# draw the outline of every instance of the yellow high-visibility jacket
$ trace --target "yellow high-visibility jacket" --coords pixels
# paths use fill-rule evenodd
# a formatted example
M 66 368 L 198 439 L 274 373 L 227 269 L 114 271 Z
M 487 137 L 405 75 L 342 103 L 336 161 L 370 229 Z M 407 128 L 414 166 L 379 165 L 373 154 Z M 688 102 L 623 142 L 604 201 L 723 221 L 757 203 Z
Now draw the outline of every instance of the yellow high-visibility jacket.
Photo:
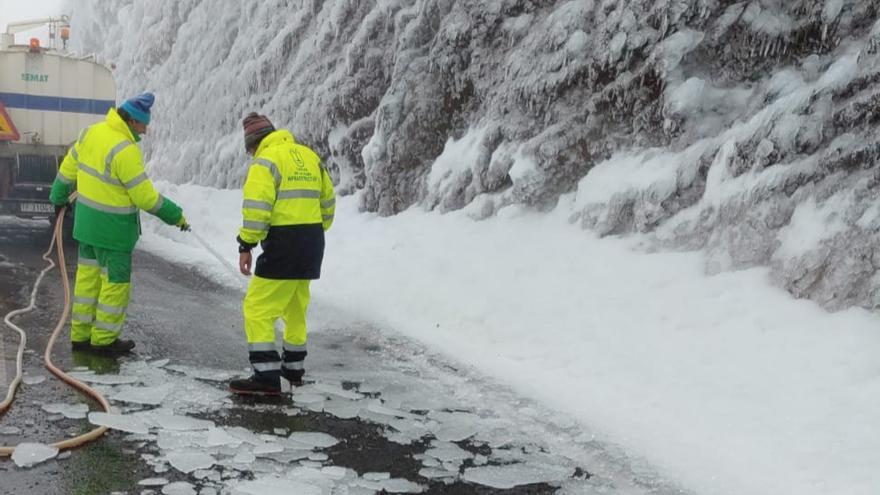
M 73 236 L 76 240 L 92 246 L 119 251 L 132 251 L 140 235 L 139 209 L 146 210 L 172 226 L 182 219 L 182 211 L 175 203 L 157 192 L 144 170 L 142 155 L 134 135 L 115 109 L 110 109 L 105 121 L 84 129 L 76 143 L 71 147 L 61 165 L 50 194 L 50 201 L 57 206 L 67 204 L 69 196 L 75 187 L 78 191 L 75 212 Z
M 276 130 L 262 140 L 253 157 L 244 187 L 244 199 L 242 207 L 243 223 L 239 233 L 239 242 L 246 245 L 262 244 L 263 252 L 256 262 L 255 274 L 260 277 L 274 279 L 319 279 L 324 249 L 324 232 L 332 225 L 335 212 L 335 195 L 332 182 L 318 155 L 306 146 L 296 143 L 292 134 L 286 130 Z

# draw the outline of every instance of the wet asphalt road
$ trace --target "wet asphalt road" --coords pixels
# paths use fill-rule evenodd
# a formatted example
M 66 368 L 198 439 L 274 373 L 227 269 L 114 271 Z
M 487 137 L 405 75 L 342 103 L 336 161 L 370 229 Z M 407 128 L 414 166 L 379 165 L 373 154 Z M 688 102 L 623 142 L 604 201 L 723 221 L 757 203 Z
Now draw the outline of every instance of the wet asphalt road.
M 245 370 L 247 366 L 246 347 L 239 308 L 241 294 L 205 279 L 186 267 L 173 265 L 147 253 L 136 250 L 134 258 L 132 300 L 124 335 L 137 341 L 136 359 L 169 358 L 176 363 L 201 367 Z M 335 463 L 363 472 L 379 471 L 416 481 L 430 487 L 428 493 L 551 493 L 555 490 L 548 485 L 536 484 L 501 490 L 460 482 L 448 485 L 418 477 L 420 464 L 410 456 L 425 450 L 425 445 L 402 445 L 388 441 L 375 425 L 358 419 L 341 419 L 318 412 L 295 417 L 262 412 L 245 407 L 230 412 L 219 424 L 244 427 L 259 433 L 270 433 L 279 427 L 295 431 L 322 431 L 344 440 L 328 454 Z M 124 440 L 124 434 L 112 431 L 99 441 L 27 470 L 17 468 L 9 459 L 0 459 L 0 494 L 71 494 L 142 493 L 136 481 L 156 475 L 143 460 L 137 446 Z M 0 444 L 11 445 L 24 441 L 47 443 L 91 429 L 85 420 L 66 419 L 43 411 L 40 405 L 53 402 L 74 403 L 81 401 L 77 394 L 50 375 L 42 366 L 42 354 L 63 302 L 60 279 L 57 269 L 47 274 L 39 293 L 37 310 L 16 320 L 17 324 L 29 332 L 28 350 L 25 357 L 25 374 L 33 381 L 45 380 L 37 384 L 22 386 L 12 409 L 0 418 Z M 26 306 L 34 280 L 46 263 L 40 258 L 49 243 L 48 225 L 0 225 L 0 317 L 17 308 Z M 345 353 L 365 354 L 382 352 L 371 340 L 343 331 L 312 336 L 307 367 L 330 369 L 346 367 Z M 61 368 L 86 367 L 99 373 L 112 373 L 120 367 L 118 361 L 69 351 L 69 333 L 67 329 L 55 347 L 54 359 Z M 18 344 L 17 335 L 0 323 L 0 386 L 4 393 L 14 373 L 14 355 Z M 76 256 L 73 244 L 66 245 L 68 271 L 72 284 Z M 194 480 L 172 470 L 161 475 L 171 480 Z M 279 405 L 290 405 L 290 399 L 280 399 Z M 584 469 L 577 476 L 589 477 Z

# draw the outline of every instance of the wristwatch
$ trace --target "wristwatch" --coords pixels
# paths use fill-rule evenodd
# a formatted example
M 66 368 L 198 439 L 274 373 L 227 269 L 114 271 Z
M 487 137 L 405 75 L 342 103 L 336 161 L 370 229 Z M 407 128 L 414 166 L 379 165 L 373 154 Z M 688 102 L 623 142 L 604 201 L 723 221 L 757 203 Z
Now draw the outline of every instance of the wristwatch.
M 236 239 L 239 244 L 238 249 L 238 253 L 243 253 L 250 252 L 256 245 L 256 243 L 248 243 L 244 241 L 238 236 Z

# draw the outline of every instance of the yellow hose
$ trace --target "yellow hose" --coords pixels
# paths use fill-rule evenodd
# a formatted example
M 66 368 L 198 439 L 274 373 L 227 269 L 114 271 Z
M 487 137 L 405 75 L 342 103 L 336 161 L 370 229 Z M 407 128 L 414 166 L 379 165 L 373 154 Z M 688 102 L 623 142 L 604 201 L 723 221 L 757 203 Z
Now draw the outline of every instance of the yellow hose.
M 34 309 L 36 296 L 39 285 L 44 275 L 50 270 L 56 266 L 51 257 L 52 248 L 56 246 L 64 294 L 64 306 L 57 323 L 48 341 L 44 355 L 45 366 L 50 372 L 63 381 L 80 392 L 96 400 L 106 412 L 110 412 L 110 406 L 107 400 L 99 393 L 84 383 L 75 379 L 54 365 L 51 358 L 51 353 L 56 340 L 66 322 L 70 307 L 70 289 L 63 249 L 62 232 L 65 211 L 61 211 L 55 224 L 53 236 L 49 248 L 42 258 L 50 264 L 38 276 L 33 289 L 29 306 L 9 313 L 5 318 L 5 322 L 19 333 L 21 337 L 16 363 L 16 375 L 9 388 L 5 399 L 0 405 L 0 414 L 2 414 L 11 406 L 22 376 L 22 358 L 24 349 L 26 345 L 26 335 L 23 330 L 13 324 L 10 318 Z M 82 435 L 50 444 L 54 447 L 63 450 L 74 448 L 99 438 L 107 431 L 108 427 L 100 426 Z M 10 456 L 15 451 L 15 446 L 0 446 L 0 456 Z M 71 200 L 76 198 L 73 194 Z

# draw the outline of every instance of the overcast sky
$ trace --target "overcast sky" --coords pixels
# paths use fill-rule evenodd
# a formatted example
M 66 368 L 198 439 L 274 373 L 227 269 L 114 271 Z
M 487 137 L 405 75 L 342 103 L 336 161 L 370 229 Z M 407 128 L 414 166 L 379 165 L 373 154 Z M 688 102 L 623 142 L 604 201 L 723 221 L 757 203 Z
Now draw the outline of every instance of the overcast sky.
M 49 16 L 56 16 L 62 14 L 70 14 L 67 12 L 60 12 L 62 0 L 0 0 L 0 31 L 5 32 L 7 23 Z M 40 37 L 42 45 L 48 46 L 48 28 L 42 27 L 16 35 L 16 43 L 21 44 L 25 44 L 30 37 Z

